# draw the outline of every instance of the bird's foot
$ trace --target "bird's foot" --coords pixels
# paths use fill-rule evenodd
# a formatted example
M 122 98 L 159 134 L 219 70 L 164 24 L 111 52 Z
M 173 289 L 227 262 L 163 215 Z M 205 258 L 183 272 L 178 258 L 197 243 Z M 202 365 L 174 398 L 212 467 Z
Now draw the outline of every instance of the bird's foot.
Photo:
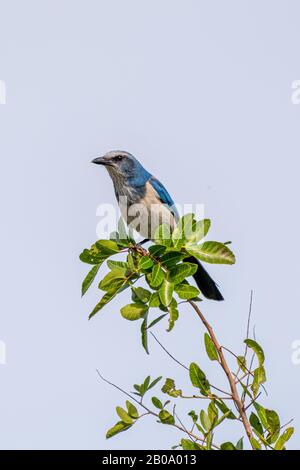
M 140 245 L 142 245 L 142 243 L 146 243 L 148 240 L 145 239 L 140 243 L 134 245 L 133 244 L 131 248 L 135 251 L 143 256 L 147 256 L 148 255 L 148 251 Z

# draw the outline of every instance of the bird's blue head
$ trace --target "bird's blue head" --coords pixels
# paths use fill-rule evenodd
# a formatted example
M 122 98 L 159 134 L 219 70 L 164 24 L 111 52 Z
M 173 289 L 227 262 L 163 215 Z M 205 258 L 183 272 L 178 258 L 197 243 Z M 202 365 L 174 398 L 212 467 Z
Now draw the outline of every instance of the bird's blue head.
M 104 156 L 95 158 L 92 163 L 103 165 L 105 166 L 113 181 L 119 180 L 123 180 L 135 186 L 139 186 L 144 185 L 151 175 L 144 168 L 138 160 L 132 155 L 125 151 L 115 150 L 107 153 Z

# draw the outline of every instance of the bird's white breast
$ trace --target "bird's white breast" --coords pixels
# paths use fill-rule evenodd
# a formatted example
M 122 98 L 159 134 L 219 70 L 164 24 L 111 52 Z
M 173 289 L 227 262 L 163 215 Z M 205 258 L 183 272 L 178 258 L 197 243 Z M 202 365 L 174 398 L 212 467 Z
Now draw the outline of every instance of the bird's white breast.
M 146 182 L 146 189 L 144 197 L 140 200 L 138 204 L 132 204 L 128 207 L 125 200 L 119 200 L 119 204 L 122 215 L 129 227 L 130 227 L 140 233 L 144 238 L 153 239 L 157 227 L 163 223 L 165 223 L 169 225 L 172 232 L 176 223 L 173 215 L 167 206 L 161 203 L 157 193 L 150 183 Z

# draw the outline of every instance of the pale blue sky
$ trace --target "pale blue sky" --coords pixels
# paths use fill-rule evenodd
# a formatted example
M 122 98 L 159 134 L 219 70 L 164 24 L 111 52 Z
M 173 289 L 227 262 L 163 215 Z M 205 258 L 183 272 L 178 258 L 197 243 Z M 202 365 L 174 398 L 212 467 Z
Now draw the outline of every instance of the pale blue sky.
M 7 104 L 0 106 L 0 178 L 2 231 L 0 339 L 7 345 L 7 365 L 0 365 L 0 448 L 49 449 L 167 448 L 178 442 L 179 434 L 148 419 L 110 441 L 105 440 L 105 430 L 116 421 L 114 407 L 124 402 L 120 394 L 99 381 L 94 370 L 98 367 L 109 378 L 128 389 L 148 374 L 173 376 L 182 388 L 189 380 L 153 343 L 149 358 L 140 347 L 138 327 L 120 318 L 119 309 L 126 295 L 89 322 L 86 317 L 98 298 L 95 287 L 84 299 L 80 300 L 80 284 L 88 268 L 77 260 L 80 250 L 94 241 L 97 222 L 96 209 L 99 203 L 115 201 L 108 175 L 90 163 L 91 158 L 114 148 L 126 149 L 141 159 L 147 169 L 162 180 L 176 201 L 183 203 L 204 203 L 207 217 L 213 219 L 212 238 L 232 241 L 238 259 L 235 267 L 209 267 L 227 300 L 223 303 L 204 302 L 202 306 L 223 343 L 239 352 L 245 329 L 250 291 L 254 289 L 253 318 L 258 339 L 266 348 L 269 396 L 266 405 L 279 411 L 283 422 L 293 417 L 298 430 L 291 444 L 296 449 L 299 441 L 300 414 L 298 405 L 300 365 L 293 365 L 291 343 L 300 338 L 298 294 L 299 290 L 299 137 L 300 107 L 291 103 L 292 82 L 300 78 L 299 47 L 299 2 L 266 0 L 157 1 L 123 0 L 43 0 L 0 0 L 0 79 L 6 82 Z M 170 335 L 159 327 L 156 334 L 183 362 L 198 361 L 214 381 L 219 377 L 205 358 L 202 346 L 203 329 L 191 311 L 186 311 Z M 233 430 L 237 440 L 241 432 Z

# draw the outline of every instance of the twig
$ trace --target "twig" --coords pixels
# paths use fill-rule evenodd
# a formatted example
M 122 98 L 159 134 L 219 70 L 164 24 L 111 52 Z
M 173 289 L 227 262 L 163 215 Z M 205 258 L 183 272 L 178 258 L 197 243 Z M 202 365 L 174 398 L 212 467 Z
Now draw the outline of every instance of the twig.
M 238 360 L 238 356 L 236 354 L 226 347 L 225 346 L 221 346 L 222 350 L 223 349 L 232 355 Z M 247 376 L 249 374 L 253 376 L 254 376 L 254 375 L 251 370 L 250 370 L 245 366 L 243 367 L 245 368 L 247 372 Z M 236 373 L 235 375 L 237 375 Z
M 280 428 L 280 430 L 292 423 L 294 420 L 295 419 L 290 419 L 287 423 L 283 424 Z
M 189 435 L 189 432 L 179 417 L 175 411 L 175 406 L 174 404 L 173 412 L 173 416 L 178 420 L 180 424 L 185 430 Z M 193 442 L 195 442 L 194 438 L 192 437 Z
M 232 396 L 230 396 L 220 397 L 216 395 L 200 396 L 195 395 L 189 396 L 180 395 L 179 397 L 185 399 L 206 399 L 213 400 L 211 399 L 224 400 L 233 400 Z
M 168 356 L 181 366 L 186 370 L 189 371 L 189 368 L 173 356 L 162 344 L 157 338 L 152 331 L 150 333 L 158 344 L 159 344 L 162 349 L 166 352 Z M 231 398 L 231 394 L 217 387 L 210 384 L 211 385 L 209 386 L 215 390 L 219 391 L 219 392 L 229 396 L 229 398 Z M 218 398 L 220 397 L 215 397 Z
M 253 364 L 255 356 L 255 353 L 253 353 L 250 364 L 250 369 L 252 369 Z M 250 375 L 248 375 L 246 384 L 246 388 L 248 389 L 250 380 Z M 244 390 L 242 397 L 242 401 L 244 402 L 245 400 L 246 394 Z
M 245 411 L 249 410 L 247 409 L 251 407 L 253 403 L 255 403 L 261 394 L 263 392 L 260 392 L 256 397 L 252 399 L 250 403 L 246 406 Z
M 105 378 L 101 375 L 98 369 L 96 369 L 96 371 L 99 377 L 106 383 L 115 388 L 122 393 L 128 397 L 148 412 L 144 414 L 149 414 L 159 419 L 159 415 L 151 410 L 146 406 L 142 403 L 137 400 L 134 396 L 127 392 L 117 385 L 111 382 Z M 185 428 L 175 423 L 170 426 L 172 426 L 185 433 L 188 434 L 189 437 L 194 439 L 203 443 L 205 443 L 205 440 L 194 434 L 195 433 L 190 432 Z M 213 446 L 217 448 L 219 447 L 215 446 Z
M 140 415 L 139 416 L 137 419 L 139 419 L 150 414 L 149 412 L 146 412 Z
M 238 375 L 239 374 L 235 373 L 234 374 L 236 378 L 235 384 L 236 382 L 236 384 L 240 382 L 238 381 L 241 381 L 249 375 L 249 372 L 246 372 L 242 377 L 238 378 Z
M 249 338 L 250 324 L 252 312 L 253 296 L 253 290 L 251 290 L 250 297 L 250 301 L 248 317 L 247 324 L 247 336 L 245 337 Z M 247 344 L 246 347 L 247 349 Z
M 212 328 L 202 313 L 197 305 L 191 300 L 189 302 L 201 320 L 208 332 L 212 341 L 217 350 L 219 357 L 221 366 L 226 374 L 230 387 L 233 399 L 237 407 L 239 412 L 248 438 L 252 447 L 251 441 L 253 437 L 251 426 L 247 417 L 244 407 L 244 405 L 239 395 L 238 391 L 233 374 L 232 374 L 224 356 L 222 349 L 216 337 Z
M 154 415 L 157 416 L 157 415 L 147 408 L 144 404 L 139 401 L 133 396 L 129 393 L 127 392 L 117 385 L 111 382 L 105 378 L 101 375 L 98 369 L 96 369 L 97 374 L 98 374 L 101 379 L 102 380 L 124 394 L 131 399 L 136 403 L 142 407 L 149 413 Z
M 189 370 L 189 368 L 182 363 L 173 356 L 162 344 L 157 338 L 154 334 L 155 333 L 151 332 L 150 333 L 158 344 L 159 344 L 162 349 L 166 352 L 168 356 L 172 359 L 178 364 L 182 367 L 187 370 Z
M 248 315 L 247 323 L 246 338 L 249 338 L 250 325 L 252 312 L 253 296 L 253 290 L 251 290 L 250 295 L 250 301 Z M 245 348 L 244 355 L 245 361 L 248 349 L 248 345 L 246 343 Z M 239 373 L 241 369 L 241 365 L 239 365 L 236 375 L 238 376 Z

